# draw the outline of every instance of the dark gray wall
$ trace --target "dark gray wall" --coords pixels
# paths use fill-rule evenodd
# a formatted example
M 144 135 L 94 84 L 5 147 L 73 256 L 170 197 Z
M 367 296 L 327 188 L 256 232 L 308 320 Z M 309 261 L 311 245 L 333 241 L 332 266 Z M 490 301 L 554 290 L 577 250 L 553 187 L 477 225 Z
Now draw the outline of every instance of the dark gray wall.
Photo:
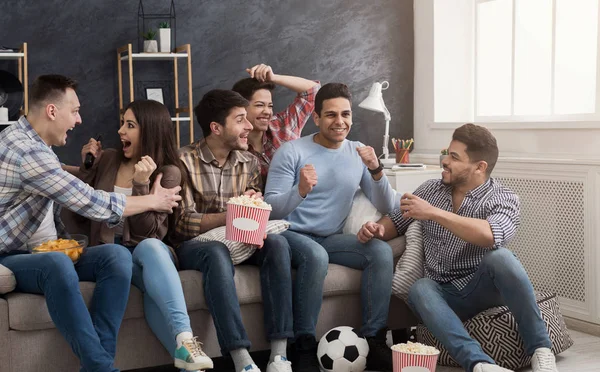
M 373 81 L 389 80 L 390 86 L 383 96 L 392 117 L 389 136 L 407 138 L 413 134 L 413 4 L 412 0 L 264 0 L 251 1 L 243 0 L 175 0 L 177 20 L 177 44 L 190 43 L 192 48 L 193 94 L 194 105 L 211 88 L 231 88 L 235 81 L 246 76 L 244 68 L 262 62 L 271 65 L 276 73 L 290 74 L 328 82 L 343 82 L 349 85 L 354 95 L 354 124 L 349 138 L 374 146 L 379 155 L 384 128 L 383 115 L 358 108 L 358 103 L 365 97 Z M 81 146 L 92 136 L 104 131 L 106 147 L 118 146 L 118 109 L 116 48 L 131 42 L 137 50 L 138 0 L 54 0 L 16 1 L 0 0 L 0 45 L 17 46 L 26 41 L 29 46 L 29 67 L 30 81 L 40 74 L 59 73 L 73 77 L 80 82 L 79 94 L 83 124 L 73 131 L 65 147 L 55 149 L 61 160 L 71 164 L 78 164 Z M 172 78 L 171 65 L 165 62 L 137 62 L 134 69 L 137 84 L 146 81 L 167 81 Z M 170 0 L 145 0 L 143 6 L 146 13 L 168 13 Z M 294 97 L 291 92 L 279 87 L 274 94 L 275 109 L 282 109 Z M 16 64 L 0 60 L 0 68 L 16 73 Z M 317 131 L 311 119 L 303 134 Z M 196 125 L 195 133 L 201 137 L 201 130 Z M 184 64 L 180 63 L 180 72 L 185 72 Z M 182 126 L 182 133 L 187 135 L 187 128 Z M 182 137 L 182 145 L 189 139 Z

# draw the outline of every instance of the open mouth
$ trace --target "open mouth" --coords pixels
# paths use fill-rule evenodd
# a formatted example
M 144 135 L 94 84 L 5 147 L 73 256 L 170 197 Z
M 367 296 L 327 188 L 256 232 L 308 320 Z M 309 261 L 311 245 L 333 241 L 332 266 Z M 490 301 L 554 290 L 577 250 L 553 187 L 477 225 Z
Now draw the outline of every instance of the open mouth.
M 123 145 L 123 151 L 126 152 L 129 148 L 130 150 L 131 145 L 131 142 L 126 140 L 121 140 Z
M 347 130 L 344 128 L 331 128 L 331 132 L 332 131 L 335 133 L 343 133 Z
M 269 117 L 258 117 L 257 120 L 258 121 L 263 124 L 265 124 L 265 125 L 269 123 L 270 119 Z

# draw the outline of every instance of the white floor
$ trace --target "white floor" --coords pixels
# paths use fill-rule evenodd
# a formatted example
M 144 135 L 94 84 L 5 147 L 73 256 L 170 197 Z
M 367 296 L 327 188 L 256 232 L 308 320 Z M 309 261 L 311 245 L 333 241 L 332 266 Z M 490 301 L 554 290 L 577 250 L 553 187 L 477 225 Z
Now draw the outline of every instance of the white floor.
M 574 345 L 570 348 L 556 357 L 558 370 L 561 372 L 596 372 L 600 371 L 600 338 L 576 331 L 570 330 L 571 335 L 574 341 Z M 463 369 L 438 366 L 435 372 L 459 372 Z M 532 368 L 526 368 L 518 371 L 521 372 L 530 372 Z

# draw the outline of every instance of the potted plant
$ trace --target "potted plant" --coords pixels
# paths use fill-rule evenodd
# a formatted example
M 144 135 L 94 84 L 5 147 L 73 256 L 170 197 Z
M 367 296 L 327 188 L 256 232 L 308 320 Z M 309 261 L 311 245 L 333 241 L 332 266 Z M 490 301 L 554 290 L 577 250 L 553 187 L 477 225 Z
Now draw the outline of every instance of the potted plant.
M 443 167 L 442 163 L 446 156 L 448 156 L 448 150 L 446 149 L 442 149 L 441 152 L 439 160 L 440 166 L 441 169 Z
M 159 25 L 159 38 L 160 52 L 164 52 L 168 53 L 171 52 L 171 33 L 170 24 L 167 22 L 161 22 Z
M 158 52 L 157 42 L 155 39 L 156 35 L 156 31 L 151 29 L 146 32 L 146 33 L 142 35 L 144 39 L 144 52 L 149 53 L 154 53 Z

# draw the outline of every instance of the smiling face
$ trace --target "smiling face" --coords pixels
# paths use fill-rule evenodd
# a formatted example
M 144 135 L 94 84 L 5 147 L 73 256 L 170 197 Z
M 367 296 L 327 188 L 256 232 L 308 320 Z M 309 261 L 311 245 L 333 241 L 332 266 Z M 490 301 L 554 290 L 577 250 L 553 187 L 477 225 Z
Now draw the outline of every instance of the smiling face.
M 345 98 L 340 97 L 323 100 L 320 116 L 314 111 L 313 118 L 320 130 L 316 141 L 320 144 L 328 148 L 339 148 L 348 135 L 352 125 L 352 117 L 351 104 L 349 100 Z
M 249 101 L 249 105 L 247 109 L 247 119 L 253 126 L 253 130 L 265 132 L 268 128 L 268 125 L 273 115 L 273 110 L 272 95 L 270 91 L 266 89 L 259 89 L 254 93 Z
M 225 125 L 213 122 L 217 130 L 213 132 L 218 136 L 223 146 L 230 151 L 235 150 L 240 150 L 244 151 L 248 150 L 248 135 L 253 128 L 251 123 L 246 119 L 246 109 L 243 107 L 233 107 L 229 112 L 228 116 L 225 119 Z
M 68 132 L 83 122 L 79 113 L 80 105 L 76 92 L 72 88 L 67 88 L 61 101 L 55 104 L 50 104 L 46 107 L 53 122 L 49 129 L 45 139 L 48 145 L 53 146 L 64 146 L 67 140 Z
M 452 186 L 457 186 L 471 183 L 476 175 L 480 162 L 472 162 L 466 151 L 467 147 L 464 143 L 453 140 L 448 148 L 448 156 L 446 156 L 442 163 L 443 167 L 442 177 L 442 181 L 445 185 Z
M 123 152 L 125 158 L 137 160 L 141 158 L 141 133 L 140 126 L 132 110 L 128 109 L 125 113 L 118 133 L 123 145 Z

